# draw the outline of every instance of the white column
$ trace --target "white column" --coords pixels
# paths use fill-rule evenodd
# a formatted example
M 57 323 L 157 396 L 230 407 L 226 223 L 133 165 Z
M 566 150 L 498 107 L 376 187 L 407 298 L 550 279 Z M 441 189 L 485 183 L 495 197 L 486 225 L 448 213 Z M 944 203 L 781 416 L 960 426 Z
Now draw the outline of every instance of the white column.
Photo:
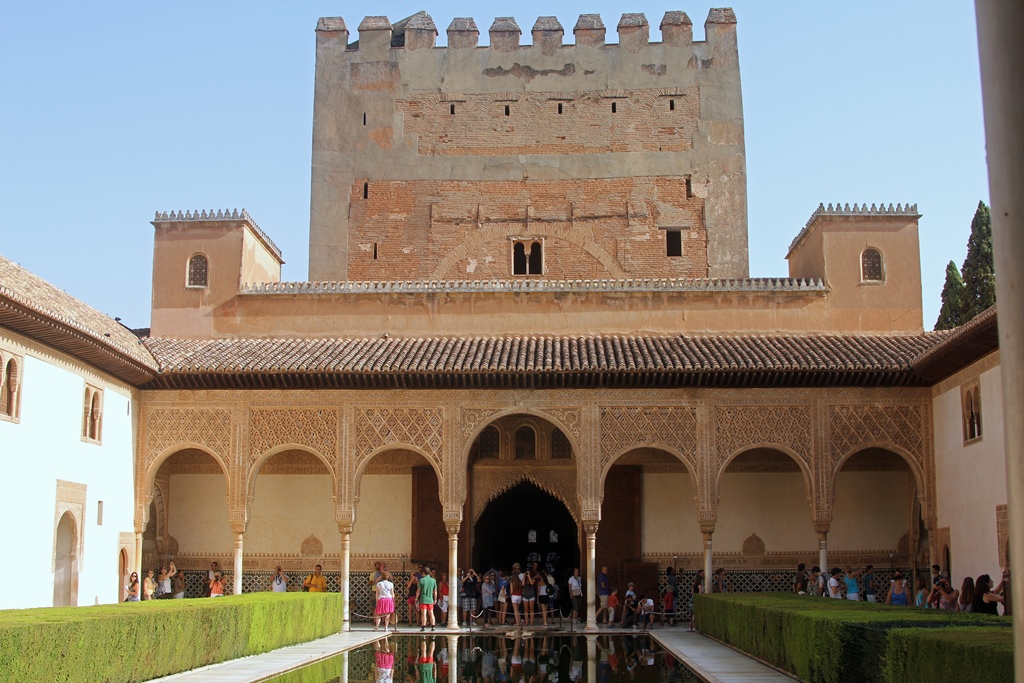
M 819 556 L 818 565 L 823 572 L 828 572 L 828 547 L 827 540 L 828 530 L 823 531 L 818 531 L 819 551 Z
M 587 664 L 587 683 L 597 683 L 598 679 L 597 673 L 598 669 L 597 642 L 597 636 L 589 634 L 586 638 Z
M 459 626 L 458 583 L 457 573 L 458 565 L 458 543 L 459 523 L 448 523 L 447 527 L 449 542 L 449 567 L 448 571 L 449 581 L 449 593 L 448 630 L 458 630 Z M 453 661 L 449 652 L 450 671 L 455 671 L 457 667 L 457 661 Z
M 347 650 L 341 654 L 342 660 L 342 666 L 341 670 L 340 683 L 348 683 L 349 679 L 349 651 Z
M 459 636 L 455 635 L 450 635 L 447 637 L 448 647 L 449 677 L 448 683 L 459 683 L 459 674 L 458 643 Z
M 1024 570 L 1024 414 L 1019 408 L 1024 404 L 1024 198 L 1019 191 L 1024 179 L 1024 95 L 1020 86 L 1020 75 L 1024 69 L 1024 3 L 1009 1 L 975 0 L 980 59 L 995 262 L 1001 371 L 1003 398 L 1011 564 L 1018 575 Z M 1014 590 L 1013 595 L 1016 682 L 1024 683 L 1024 590 Z
M 702 529 L 704 545 L 704 585 L 706 594 L 713 592 L 713 550 L 712 539 L 714 526 L 708 530 Z
M 243 533 L 236 531 L 234 535 L 234 554 L 233 577 L 233 595 L 242 595 L 243 563 Z
M 342 632 L 351 631 L 350 588 L 350 547 L 351 525 L 346 525 L 339 524 L 339 530 L 341 533 L 341 543 L 342 547 L 341 558 L 341 575 L 340 579 L 343 604 L 343 617 Z
M 585 525 L 587 561 L 586 588 L 587 613 L 585 631 L 598 631 L 595 603 L 596 595 L 596 539 L 597 523 L 590 523 Z

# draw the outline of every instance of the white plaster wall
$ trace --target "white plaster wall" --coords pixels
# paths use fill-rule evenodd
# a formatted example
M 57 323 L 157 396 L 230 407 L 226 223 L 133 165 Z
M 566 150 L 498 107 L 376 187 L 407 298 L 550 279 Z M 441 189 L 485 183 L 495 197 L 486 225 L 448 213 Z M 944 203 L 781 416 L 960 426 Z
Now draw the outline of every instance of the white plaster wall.
M 302 542 L 312 534 L 323 543 L 325 553 L 340 553 L 341 547 L 340 533 L 337 526 L 331 479 L 329 475 L 282 475 L 258 475 L 255 486 L 255 497 L 251 506 L 245 539 L 244 551 L 246 556 L 260 555 L 273 557 L 280 553 L 299 554 Z
M 727 473 L 722 476 L 717 522 L 713 539 L 715 552 L 740 552 L 745 539 L 754 532 L 762 539 L 768 552 L 817 550 L 817 538 L 811 522 L 811 510 L 804 478 L 801 473 Z
M 133 531 L 133 478 L 131 397 L 128 387 L 91 374 L 89 381 L 104 388 L 102 445 L 83 442 L 81 436 L 86 368 L 41 347 L 26 348 L 22 376 L 20 423 L 0 421 L 0 513 L 0 544 L 5 558 L 0 563 L 0 585 L 18 588 L 0 591 L 0 609 L 51 606 L 53 601 L 53 552 L 55 537 L 56 480 L 61 479 L 87 485 L 85 512 L 83 556 L 79 558 L 78 605 L 119 602 L 118 533 Z M 104 501 L 103 525 L 97 525 L 97 501 Z M 0 329 L 0 342 L 6 345 L 15 341 Z
M 909 490 L 911 473 L 904 471 L 880 472 L 841 471 L 836 475 L 834 491 L 833 519 L 828 539 L 829 550 L 859 551 L 880 550 L 896 550 L 901 537 L 909 532 L 910 522 L 910 499 Z
M 686 473 L 644 473 L 642 481 L 643 492 L 642 503 L 642 543 L 641 548 L 643 553 L 669 553 L 703 552 L 703 541 L 698 522 L 692 478 Z
M 411 552 L 412 516 L 412 475 L 366 475 L 361 480 L 360 501 L 356 508 L 356 519 L 351 538 L 351 550 L 353 554 L 372 554 L 409 556 Z
M 167 532 L 177 540 L 179 554 L 186 556 L 192 554 L 221 554 L 234 555 L 234 540 L 228 516 L 226 478 L 221 474 L 175 474 L 170 477 Z
M 960 385 L 955 386 L 933 398 L 936 479 L 939 527 L 950 527 L 952 577 L 957 587 L 965 576 L 976 577 L 984 573 L 990 574 L 997 582 L 1002 569 L 999 565 L 996 506 L 1006 503 L 1004 423 L 1000 367 L 996 366 L 980 375 L 983 435 L 981 439 L 965 446 L 962 437 Z

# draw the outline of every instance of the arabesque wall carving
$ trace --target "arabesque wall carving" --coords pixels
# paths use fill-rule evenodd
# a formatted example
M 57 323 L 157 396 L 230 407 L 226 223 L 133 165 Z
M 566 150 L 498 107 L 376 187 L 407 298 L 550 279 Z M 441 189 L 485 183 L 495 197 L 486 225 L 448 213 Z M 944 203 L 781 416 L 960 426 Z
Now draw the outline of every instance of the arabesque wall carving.
M 639 406 L 602 406 L 600 410 L 600 462 L 596 469 L 599 475 L 603 474 L 618 455 L 632 449 L 647 445 L 662 444 L 673 449 L 686 460 L 696 472 L 697 466 L 696 450 L 697 442 L 697 422 L 696 411 L 693 407 Z
M 717 405 L 714 412 L 717 459 L 716 471 L 720 474 L 728 458 L 743 449 L 761 444 L 776 444 L 784 446 L 797 454 L 809 472 L 812 466 L 812 418 L 811 407 L 806 405 L 779 405 L 752 406 Z
M 356 450 L 353 470 L 358 470 L 364 459 L 380 447 L 392 444 L 408 444 L 417 446 L 425 452 L 438 471 L 442 469 L 444 446 L 443 426 L 444 422 L 443 408 L 383 408 L 360 408 L 355 411 L 355 424 Z
M 253 408 L 250 412 L 250 452 L 248 461 L 250 469 L 264 453 L 281 444 L 297 444 L 306 446 L 325 457 L 332 475 L 335 473 L 335 464 L 337 456 L 338 432 L 338 413 L 337 409 L 313 408 L 295 408 L 284 410 L 272 408 Z
M 176 407 L 152 409 L 148 413 L 146 423 L 146 469 L 149 469 L 156 457 L 168 448 L 180 443 L 189 443 L 204 446 L 224 459 L 231 451 L 232 420 L 230 411 L 222 408 L 206 408 Z

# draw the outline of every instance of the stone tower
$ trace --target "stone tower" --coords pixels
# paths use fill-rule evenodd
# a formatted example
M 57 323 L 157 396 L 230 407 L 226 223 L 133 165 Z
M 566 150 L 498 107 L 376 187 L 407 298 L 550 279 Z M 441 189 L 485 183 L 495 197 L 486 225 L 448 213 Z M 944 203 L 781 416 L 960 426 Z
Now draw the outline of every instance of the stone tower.
M 456 18 L 447 29 L 448 47 L 435 48 L 436 26 L 425 11 L 393 24 L 385 17 L 365 17 L 354 43 L 342 18 L 322 18 L 318 24 L 313 140 L 309 280 L 505 280 L 540 276 L 546 279 L 746 277 L 748 272 L 744 133 L 734 13 L 728 9 L 712 9 L 705 23 L 706 41 L 694 43 L 690 18 L 679 10 L 666 13 L 660 24 L 662 42 L 649 42 L 649 23 L 643 14 L 623 14 L 617 26 L 619 44 L 605 43 L 605 26 L 599 15 L 581 15 L 574 28 L 575 44 L 563 44 L 563 29 L 556 17 L 540 17 L 532 27 L 532 44 L 520 45 L 521 29 L 513 18 L 498 18 L 489 29 L 489 47 L 478 47 L 479 31 L 472 18 Z

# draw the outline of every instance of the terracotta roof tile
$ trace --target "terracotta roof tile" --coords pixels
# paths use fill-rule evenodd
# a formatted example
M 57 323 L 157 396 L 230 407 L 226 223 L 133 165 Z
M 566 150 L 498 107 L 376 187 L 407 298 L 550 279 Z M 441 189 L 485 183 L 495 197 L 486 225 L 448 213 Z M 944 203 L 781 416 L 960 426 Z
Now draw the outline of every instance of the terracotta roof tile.
M 96 310 L 10 260 L 0 255 L 0 324 L 8 327 L 79 358 L 130 382 L 145 382 L 158 367 L 154 358 L 133 332 L 110 317 Z
M 464 383 L 470 376 L 483 383 L 518 381 L 513 378 L 531 376 L 542 383 L 555 380 L 538 378 L 545 374 L 591 378 L 574 383 L 591 385 L 650 375 L 707 375 L 691 381 L 703 384 L 720 382 L 721 376 L 743 374 L 775 377 L 792 375 L 788 383 L 857 383 L 854 374 L 875 377 L 868 382 L 896 384 L 922 384 L 912 373 L 912 362 L 944 341 L 950 334 L 928 332 L 915 335 L 735 335 L 713 336 L 662 335 L 520 336 L 348 339 L 242 339 L 190 340 L 154 338 L 144 341 L 163 369 L 156 385 L 167 386 L 206 382 L 215 385 L 245 386 L 246 378 L 230 375 L 330 375 L 337 386 L 352 384 L 357 374 L 362 382 L 402 386 L 413 376 L 435 378 L 426 383 L 432 386 Z M 291 378 L 293 382 L 309 384 L 312 380 Z M 219 376 L 200 381 L 199 376 Z

